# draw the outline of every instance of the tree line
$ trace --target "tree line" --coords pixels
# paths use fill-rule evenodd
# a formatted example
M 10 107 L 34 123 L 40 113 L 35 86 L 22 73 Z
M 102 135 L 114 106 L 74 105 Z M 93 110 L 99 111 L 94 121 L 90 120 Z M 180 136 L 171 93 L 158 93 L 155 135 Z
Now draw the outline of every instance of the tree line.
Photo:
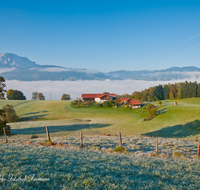
M 129 98 L 133 98 L 138 99 L 142 101 L 154 101 L 172 99 L 179 99 L 196 97 L 200 97 L 200 84 L 196 82 L 190 82 L 186 81 L 181 83 L 180 83 L 160 85 L 152 87 L 149 88 L 141 91 L 140 92 L 138 91 L 133 92 L 132 95 L 129 95 Z

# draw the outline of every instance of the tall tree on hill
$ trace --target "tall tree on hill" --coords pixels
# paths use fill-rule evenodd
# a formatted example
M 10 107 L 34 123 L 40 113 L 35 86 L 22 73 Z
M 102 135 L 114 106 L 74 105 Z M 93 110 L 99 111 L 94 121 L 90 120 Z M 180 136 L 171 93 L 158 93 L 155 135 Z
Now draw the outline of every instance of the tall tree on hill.
M 196 97 L 200 97 L 200 84 L 197 84 L 197 90 Z
M 174 84 L 170 84 L 170 90 L 169 99 L 175 99 L 176 95 L 176 85 Z
M 63 94 L 61 98 L 61 100 L 70 100 L 71 98 L 69 94 Z
M 45 95 L 44 97 L 43 93 L 38 93 L 37 98 L 39 100 L 45 100 Z
M 17 90 L 9 89 L 7 92 L 7 99 L 10 100 L 26 100 L 26 98 L 23 93 L 23 92 Z
M 153 99 L 155 100 L 158 99 L 159 100 L 163 100 L 164 99 L 163 92 L 163 87 L 164 86 L 160 85 L 153 88 L 155 89 L 152 91 L 153 95 L 151 96 L 155 97 L 157 97 Z
M 133 98 L 141 100 L 142 98 L 142 92 L 136 91 L 132 93 Z
M 163 91 L 164 99 L 169 99 L 169 92 L 170 94 L 169 90 L 169 86 L 170 84 L 166 85 L 164 85 Z
M 178 83 L 177 86 L 177 92 L 176 99 L 180 99 L 181 97 L 181 91 L 182 87 L 181 83 Z
M 196 81 L 193 83 L 190 82 L 190 97 L 196 97 L 197 93 L 197 82 Z
M 190 97 L 189 94 L 190 93 L 189 90 L 189 83 L 186 81 L 184 84 L 184 89 L 183 93 L 184 93 L 183 97 L 185 98 L 189 98 Z
M 37 100 L 38 92 L 32 92 L 32 100 Z
M 4 88 L 6 87 L 5 80 L 1 75 L 0 78 L 0 99 L 6 99 L 4 97 L 6 90 Z

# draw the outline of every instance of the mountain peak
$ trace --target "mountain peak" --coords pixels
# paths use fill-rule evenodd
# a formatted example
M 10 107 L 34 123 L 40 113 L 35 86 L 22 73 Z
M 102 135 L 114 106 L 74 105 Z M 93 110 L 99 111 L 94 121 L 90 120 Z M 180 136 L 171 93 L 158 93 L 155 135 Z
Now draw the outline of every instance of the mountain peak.
M 29 67 L 33 67 L 38 66 L 35 62 L 31 61 L 27 58 L 25 57 L 21 57 L 15 54 L 9 53 L 0 53 L 0 67 L 15 67 L 19 68 L 18 67 L 22 68 L 25 67 L 25 68 Z

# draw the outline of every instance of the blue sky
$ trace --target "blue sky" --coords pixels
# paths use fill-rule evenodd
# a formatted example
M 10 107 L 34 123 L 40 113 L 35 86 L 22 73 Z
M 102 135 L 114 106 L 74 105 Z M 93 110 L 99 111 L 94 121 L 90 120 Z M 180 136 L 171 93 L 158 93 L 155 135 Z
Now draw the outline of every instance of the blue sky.
M 200 1 L 168 0 L 151 1 L 135 0 L 129 1 L 107 0 L 55 1 L 38 1 L 2 0 L 0 3 L 0 53 L 14 53 L 20 56 L 26 57 L 38 64 L 45 65 L 56 65 L 71 68 L 83 68 L 102 71 L 124 70 L 163 69 L 175 66 L 195 66 L 200 67 L 200 27 Z

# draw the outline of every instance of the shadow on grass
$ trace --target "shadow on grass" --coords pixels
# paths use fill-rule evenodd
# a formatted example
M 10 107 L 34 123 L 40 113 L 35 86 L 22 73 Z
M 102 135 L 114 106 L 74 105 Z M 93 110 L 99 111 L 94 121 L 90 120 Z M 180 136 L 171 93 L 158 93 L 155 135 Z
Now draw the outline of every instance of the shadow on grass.
M 94 128 L 101 128 L 110 126 L 110 124 L 76 124 L 72 125 L 64 125 L 52 126 L 48 126 L 50 134 L 51 133 L 61 132 L 68 131 L 77 131 L 85 129 Z M 31 128 L 17 129 L 11 129 L 11 133 L 16 134 L 28 135 L 29 134 L 42 134 L 46 133 L 46 127 L 35 127 Z
M 34 112 L 26 113 L 19 116 L 32 115 L 41 113 L 45 113 L 49 111 L 46 110 L 44 110 L 42 111 Z
M 29 100 L 30 101 L 26 100 L 22 102 L 13 106 L 14 107 L 16 107 L 22 104 L 27 104 L 27 106 L 29 102 L 33 102 Z
M 33 121 L 38 119 L 42 119 L 43 117 L 48 115 L 49 114 L 44 114 L 42 115 L 37 115 L 26 117 L 20 118 L 19 121 Z
M 156 131 L 148 133 L 142 134 L 144 136 L 159 137 L 172 138 L 176 138 L 187 137 L 187 136 L 200 134 L 200 120 L 194 120 L 196 121 L 189 122 L 184 125 L 177 125 L 170 127 L 166 127 Z
M 159 110 L 158 110 L 156 115 L 160 115 L 166 113 L 167 111 L 166 112 L 167 108 L 163 108 Z
M 31 112 L 20 115 L 20 117 L 19 121 L 30 121 L 34 120 L 41 119 L 45 116 L 50 115 L 48 114 L 43 114 L 49 112 L 46 110 L 42 110 L 44 111 L 32 112 Z M 41 115 L 36 115 L 39 114 Z M 24 116 L 26 117 L 21 117 Z

